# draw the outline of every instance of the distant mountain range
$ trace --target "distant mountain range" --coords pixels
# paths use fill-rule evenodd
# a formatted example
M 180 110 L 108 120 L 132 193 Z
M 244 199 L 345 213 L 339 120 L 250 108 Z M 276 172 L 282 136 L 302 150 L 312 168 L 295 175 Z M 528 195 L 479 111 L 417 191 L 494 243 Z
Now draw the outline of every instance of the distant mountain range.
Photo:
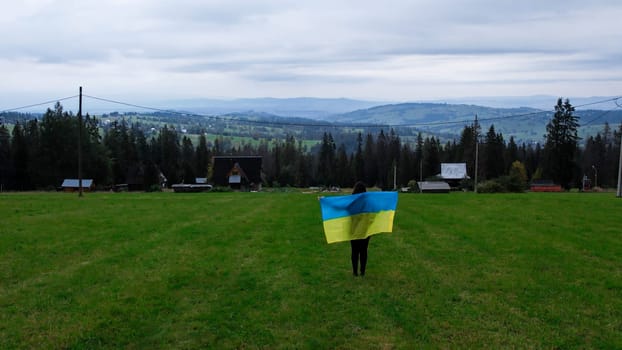
M 552 115 L 557 98 L 552 96 L 532 96 L 530 97 L 498 97 L 450 99 L 443 101 L 396 103 L 384 101 L 369 101 L 341 98 L 333 99 L 311 98 L 264 98 L 225 100 L 209 99 L 194 99 L 153 102 L 145 105 L 166 110 L 170 110 L 203 116 L 231 116 L 241 119 L 280 121 L 309 125 L 324 122 L 347 124 L 378 124 L 396 128 L 406 127 L 450 139 L 460 134 L 465 125 L 470 125 L 477 114 L 484 134 L 492 124 L 507 140 L 511 135 L 519 142 L 542 142 L 546 125 Z M 593 135 L 602 130 L 602 125 L 607 121 L 613 129 L 618 127 L 622 121 L 622 109 L 617 107 L 612 97 L 591 97 L 589 98 L 569 98 L 571 103 L 578 108 L 576 113 L 580 118 L 580 136 Z M 121 106 L 90 99 L 85 102 L 85 111 L 95 115 L 116 111 L 125 112 L 152 113 L 153 109 L 146 109 L 128 105 Z
M 329 99 L 321 98 L 261 98 L 222 100 L 216 99 L 195 99 L 164 101 L 157 101 L 158 108 L 181 110 L 197 113 L 217 115 L 233 113 L 262 112 L 287 117 L 298 117 L 325 120 L 332 120 L 335 116 L 386 105 L 423 105 L 427 106 L 438 105 L 470 105 L 484 107 L 518 110 L 534 109 L 545 110 L 552 110 L 558 97 L 552 96 L 540 95 L 536 96 L 516 97 L 488 97 L 456 98 L 443 100 L 415 101 L 371 101 L 342 98 Z M 586 97 L 574 98 L 570 97 L 570 102 L 580 109 L 610 110 L 617 108 L 613 101 L 591 105 L 596 102 L 611 100 L 613 97 Z M 589 105 L 582 108 L 583 105 Z
M 266 113 L 286 117 L 297 117 L 323 120 L 335 115 L 368 108 L 388 103 L 386 102 L 379 102 L 358 100 L 342 98 L 333 99 L 311 98 L 302 98 L 263 98 L 227 100 L 205 99 L 177 100 L 166 102 L 162 106 L 171 109 L 182 110 L 196 113 L 218 115 L 236 113 Z
M 343 123 L 358 123 L 387 125 L 394 128 L 405 127 L 414 128 L 423 132 L 453 138 L 461 133 L 464 126 L 473 124 L 477 115 L 482 134 L 486 134 L 489 128 L 494 125 L 496 133 L 502 133 L 507 141 L 512 135 L 518 143 L 543 142 L 547 124 L 553 115 L 553 109 L 539 109 L 527 107 L 511 108 L 497 108 L 466 104 L 414 103 L 404 103 L 402 104 L 384 105 L 363 110 L 359 110 L 330 117 L 333 121 Z M 579 136 L 584 137 L 601 131 L 605 122 L 609 123 L 612 128 L 617 128 L 622 122 L 622 109 L 617 108 L 613 110 L 579 109 L 574 113 L 579 117 Z
M 339 123 L 377 124 L 395 126 L 408 126 L 436 134 L 453 135 L 459 134 L 465 125 L 471 124 L 477 114 L 484 134 L 492 124 L 498 132 L 512 136 L 523 142 L 542 142 L 546 125 L 552 115 L 557 98 L 552 96 L 532 96 L 530 97 L 488 97 L 453 99 L 442 102 L 436 101 L 412 103 L 396 103 L 347 99 L 294 98 L 290 99 L 264 98 L 257 99 L 219 100 L 199 100 L 173 101 L 172 105 L 176 105 L 177 109 L 217 115 L 234 114 L 239 117 L 246 115 L 256 117 L 263 114 L 263 118 L 272 118 L 276 116 L 288 118 L 301 118 Z M 592 97 L 588 98 L 569 98 L 570 102 L 575 106 L 582 126 L 579 133 L 583 136 L 593 134 L 603 129 L 601 125 L 608 121 L 613 127 L 622 123 L 622 109 L 616 107 L 613 97 Z

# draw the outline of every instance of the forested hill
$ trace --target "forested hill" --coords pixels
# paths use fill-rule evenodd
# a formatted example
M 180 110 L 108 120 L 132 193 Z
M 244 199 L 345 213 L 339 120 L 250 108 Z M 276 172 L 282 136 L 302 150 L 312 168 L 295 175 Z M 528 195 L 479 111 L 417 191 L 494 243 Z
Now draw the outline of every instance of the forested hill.
M 464 126 L 473 123 L 476 114 L 484 133 L 492 124 L 497 131 L 507 136 L 513 136 L 517 141 L 526 142 L 540 142 L 546 132 L 546 125 L 553 114 L 553 110 L 542 110 L 528 107 L 508 108 L 495 108 L 475 105 L 434 103 L 404 103 L 384 105 L 333 116 L 332 121 L 340 123 L 346 123 L 355 122 L 396 126 L 400 125 L 412 127 L 421 130 L 426 130 L 434 134 L 453 135 L 458 135 Z M 580 127 L 579 132 L 581 137 L 593 135 L 602 130 L 602 126 L 606 122 L 612 126 L 616 126 L 622 123 L 622 109 L 613 110 L 578 110 L 574 112 L 579 118 Z
M 119 117 L 141 122 L 145 128 L 158 127 L 164 124 L 168 124 L 192 134 L 198 134 L 204 129 L 211 133 L 235 136 L 248 134 L 248 129 L 244 125 L 253 125 L 252 137 L 271 138 L 283 138 L 287 133 L 303 139 L 319 140 L 324 131 L 337 132 L 334 128 L 317 127 L 314 125 L 331 123 L 344 125 L 361 124 L 379 124 L 385 129 L 394 127 L 401 136 L 411 136 L 422 130 L 424 134 L 435 135 L 445 141 L 457 138 L 464 126 L 472 124 L 477 114 L 483 133 L 492 125 L 509 140 L 510 135 L 518 142 L 542 142 L 546 129 L 546 125 L 553 114 L 553 110 L 542 110 L 528 107 L 508 108 L 497 108 L 468 104 L 428 103 L 405 103 L 374 106 L 369 108 L 359 101 L 336 100 L 331 104 L 319 99 L 262 99 L 253 101 L 253 107 L 257 110 L 218 114 L 206 113 L 183 113 L 187 110 L 174 109 L 180 112 L 170 113 L 144 113 L 138 112 L 98 114 L 103 122 Z M 605 122 L 616 128 L 622 121 L 622 109 L 596 110 L 580 110 L 574 111 L 579 118 L 579 135 L 584 139 L 601 131 Z M 31 119 L 41 115 L 14 113 L 0 113 L 0 121 L 11 124 L 19 120 Z M 294 110 L 304 110 L 305 114 L 314 114 L 314 117 L 300 117 Z M 346 109 L 346 105 L 355 110 L 342 113 L 335 113 L 339 108 Z M 238 109 L 242 110 L 250 103 L 244 100 Z M 310 127 L 292 129 L 295 125 L 306 125 Z M 283 114 L 275 114 L 267 111 L 281 110 Z M 306 102 L 310 103 L 305 110 L 302 106 Z M 326 118 L 319 115 L 331 112 Z
M 439 104 L 440 103 L 403 103 L 379 106 L 367 109 L 354 111 L 336 116 L 334 119 L 340 122 L 360 122 L 397 125 L 395 124 L 417 124 L 443 122 L 471 120 L 477 115 L 481 118 L 492 118 L 540 112 L 536 109 L 523 107 L 519 108 L 495 108 L 473 105 Z

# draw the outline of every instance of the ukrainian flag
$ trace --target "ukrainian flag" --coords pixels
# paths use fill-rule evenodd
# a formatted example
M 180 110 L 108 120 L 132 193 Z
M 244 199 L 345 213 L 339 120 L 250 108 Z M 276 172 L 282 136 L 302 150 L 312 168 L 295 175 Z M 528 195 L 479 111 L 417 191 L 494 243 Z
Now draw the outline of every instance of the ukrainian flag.
M 338 196 L 324 197 L 320 199 L 324 231 L 326 237 L 327 243 L 331 243 L 356 239 L 363 239 L 374 234 L 385 232 L 392 232 L 394 218 L 398 196 L 397 192 L 363 192 L 365 193 L 343 196 Z

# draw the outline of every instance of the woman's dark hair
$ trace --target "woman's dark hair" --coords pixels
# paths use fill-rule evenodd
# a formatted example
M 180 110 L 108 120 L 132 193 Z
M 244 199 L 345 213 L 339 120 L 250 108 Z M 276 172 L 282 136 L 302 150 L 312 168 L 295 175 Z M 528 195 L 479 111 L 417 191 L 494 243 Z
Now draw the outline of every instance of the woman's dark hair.
M 358 181 L 354 186 L 352 194 L 356 194 L 366 192 L 366 187 L 364 183 L 360 181 Z

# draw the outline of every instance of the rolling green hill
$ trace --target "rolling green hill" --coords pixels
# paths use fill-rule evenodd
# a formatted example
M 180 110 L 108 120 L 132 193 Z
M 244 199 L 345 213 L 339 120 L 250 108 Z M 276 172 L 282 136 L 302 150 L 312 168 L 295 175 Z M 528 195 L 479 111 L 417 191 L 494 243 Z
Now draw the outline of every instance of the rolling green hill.
M 281 139 L 288 135 L 292 135 L 301 140 L 320 140 L 324 132 L 330 132 L 334 135 L 362 132 L 376 132 L 382 129 L 394 128 L 403 139 L 411 140 L 419 131 L 440 138 L 443 142 L 458 138 L 464 126 L 472 124 L 477 114 L 483 134 L 494 124 L 496 132 L 502 133 L 506 142 L 512 135 L 517 143 L 527 143 L 542 142 L 546 131 L 546 125 L 553 114 L 553 110 L 544 110 L 527 107 L 509 108 L 497 108 L 466 104 L 428 103 L 403 103 L 384 105 L 342 113 L 333 114 L 327 117 L 317 115 L 313 118 L 273 114 L 261 110 L 211 115 L 191 112 L 119 113 L 101 114 L 100 119 L 105 123 L 114 120 L 125 119 L 131 123 L 139 122 L 145 130 L 157 129 L 166 124 L 191 135 L 197 135 L 203 131 L 212 134 L 228 137 L 243 137 L 256 140 L 261 139 Z M 604 123 L 608 122 L 614 130 L 622 121 L 622 109 L 608 110 L 576 110 L 580 124 L 579 135 L 584 138 L 602 131 Z M 3 121 L 9 126 L 17 120 L 23 120 L 29 118 L 27 114 L 2 113 Z M 305 100 L 297 100 L 298 105 L 286 105 L 280 110 L 300 109 Z M 324 110 L 329 108 L 311 99 L 309 110 L 317 108 Z M 277 109 L 279 99 L 269 100 L 270 111 Z M 346 106 L 353 108 L 360 107 L 361 104 L 350 103 Z M 379 125 L 375 129 L 369 125 Z M 331 106 L 335 112 L 337 107 Z M 32 119 L 38 115 L 30 115 Z

